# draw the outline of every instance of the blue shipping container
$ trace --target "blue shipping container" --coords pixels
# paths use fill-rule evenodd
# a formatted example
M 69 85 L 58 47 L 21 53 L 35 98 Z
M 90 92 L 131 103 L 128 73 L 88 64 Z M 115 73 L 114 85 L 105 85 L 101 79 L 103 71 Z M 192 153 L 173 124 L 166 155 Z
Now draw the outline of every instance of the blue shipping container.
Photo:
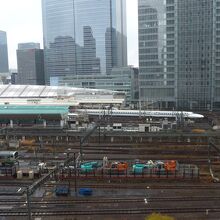
M 81 195 L 88 196 L 92 195 L 92 191 L 93 193 L 92 189 L 88 188 L 80 188 L 79 191 L 80 196 Z

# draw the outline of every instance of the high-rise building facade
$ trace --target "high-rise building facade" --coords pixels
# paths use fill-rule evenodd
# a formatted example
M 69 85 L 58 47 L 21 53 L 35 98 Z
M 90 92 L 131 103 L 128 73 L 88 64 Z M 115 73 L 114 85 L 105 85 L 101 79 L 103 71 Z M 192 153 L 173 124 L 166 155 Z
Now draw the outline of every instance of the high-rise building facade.
M 0 30 L 0 73 L 5 73 L 9 72 L 8 55 L 7 39 L 7 35 L 6 32 Z
M 213 40 L 214 44 L 213 44 L 211 49 L 213 58 L 212 68 L 213 72 L 212 76 L 212 94 L 211 107 L 218 109 L 220 108 L 220 0 L 216 0 L 213 2 L 213 6 L 212 10 L 213 14 L 213 20 L 215 21 L 213 24 Z
M 215 0 L 200 0 L 202 1 L 195 0 L 191 1 L 187 0 L 183 1 L 178 0 L 176 13 L 178 14 L 176 21 L 178 29 L 177 30 L 177 74 L 177 103 L 181 108 L 200 109 L 211 109 L 212 101 L 214 97 L 212 94 L 213 86 L 213 78 L 215 74 L 214 66 L 216 66 L 214 50 L 215 52 L 214 29 L 213 25 L 215 24 L 213 19 L 214 5 Z
M 56 84 L 57 78 L 72 75 L 102 74 L 109 73 L 113 67 L 122 67 L 127 65 L 127 49 L 126 26 L 126 7 L 125 0 L 67 0 L 63 1 L 57 0 L 42 0 L 43 23 L 45 58 L 45 62 L 46 80 L 52 84 Z
M 44 54 L 42 49 L 40 49 L 40 44 L 36 43 L 20 43 L 22 44 L 18 44 L 17 57 L 17 64 L 18 70 L 16 84 L 25 85 L 43 85 L 45 84 L 44 65 Z
M 165 108 L 208 110 L 216 107 L 220 107 L 220 15 L 220 0 L 139 0 L 139 51 L 140 81 L 140 96 L 142 101 L 156 103 Z

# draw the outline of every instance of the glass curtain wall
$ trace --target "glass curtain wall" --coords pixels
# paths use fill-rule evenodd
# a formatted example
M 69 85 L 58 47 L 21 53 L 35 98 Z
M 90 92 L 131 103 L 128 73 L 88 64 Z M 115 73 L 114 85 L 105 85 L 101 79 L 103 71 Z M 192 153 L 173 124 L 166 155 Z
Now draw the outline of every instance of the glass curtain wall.
M 213 34 L 213 0 L 186 0 L 182 1 L 178 0 L 178 20 L 177 18 L 178 26 L 178 71 L 178 79 L 177 83 L 178 93 L 177 101 L 179 109 L 211 109 L 212 79 L 213 72 L 212 68 L 213 62 L 212 56 Z
M 175 107 L 175 33 L 174 35 L 175 27 L 175 21 L 174 23 L 175 13 L 174 2 L 168 2 L 161 0 L 139 0 L 139 4 L 138 8 L 139 12 L 139 59 L 140 77 L 139 75 L 140 83 L 140 101 L 149 105 L 153 105 L 158 107 L 171 108 Z
M 42 0 L 44 34 L 45 56 L 45 65 L 47 77 L 51 84 L 56 85 L 59 77 L 70 75 L 106 74 L 110 73 L 113 67 L 127 66 L 127 50 L 126 27 L 126 10 L 125 0 L 48 0 Z

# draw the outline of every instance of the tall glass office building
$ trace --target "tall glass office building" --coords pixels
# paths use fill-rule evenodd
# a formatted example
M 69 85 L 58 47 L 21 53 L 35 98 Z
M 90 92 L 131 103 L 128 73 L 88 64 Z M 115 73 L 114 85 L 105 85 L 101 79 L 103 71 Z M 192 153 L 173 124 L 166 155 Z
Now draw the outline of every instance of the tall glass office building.
M 9 72 L 8 59 L 8 53 L 7 40 L 7 36 L 6 32 L 2 31 L 0 31 L 0 73 L 5 73 Z
M 220 108 L 220 0 L 139 0 L 139 55 L 140 77 L 140 96 L 142 101 L 146 103 L 153 103 L 160 107 L 183 110 L 183 109 L 208 110 L 214 108 Z
M 101 74 L 108 74 L 113 67 L 122 67 L 127 65 L 127 48 L 126 25 L 126 5 L 125 0 L 48 0 L 42 0 L 44 41 L 46 81 L 54 85 L 58 82 L 58 78 L 63 76 L 74 75 Z

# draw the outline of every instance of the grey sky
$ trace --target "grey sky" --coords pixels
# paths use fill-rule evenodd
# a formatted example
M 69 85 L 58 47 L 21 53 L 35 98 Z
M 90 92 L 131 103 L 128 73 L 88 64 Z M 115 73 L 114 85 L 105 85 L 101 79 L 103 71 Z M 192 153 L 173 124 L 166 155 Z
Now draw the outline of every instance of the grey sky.
M 9 59 L 10 68 L 16 68 L 16 51 L 18 43 L 27 42 L 40 42 L 42 48 L 43 46 L 42 21 L 41 12 L 41 0 L 0 0 L 0 29 L 7 32 L 8 41 Z M 127 18 L 128 50 L 128 61 L 129 65 L 138 66 L 138 44 L 137 40 L 138 36 L 137 31 L 137 0 L 127 0 Z

